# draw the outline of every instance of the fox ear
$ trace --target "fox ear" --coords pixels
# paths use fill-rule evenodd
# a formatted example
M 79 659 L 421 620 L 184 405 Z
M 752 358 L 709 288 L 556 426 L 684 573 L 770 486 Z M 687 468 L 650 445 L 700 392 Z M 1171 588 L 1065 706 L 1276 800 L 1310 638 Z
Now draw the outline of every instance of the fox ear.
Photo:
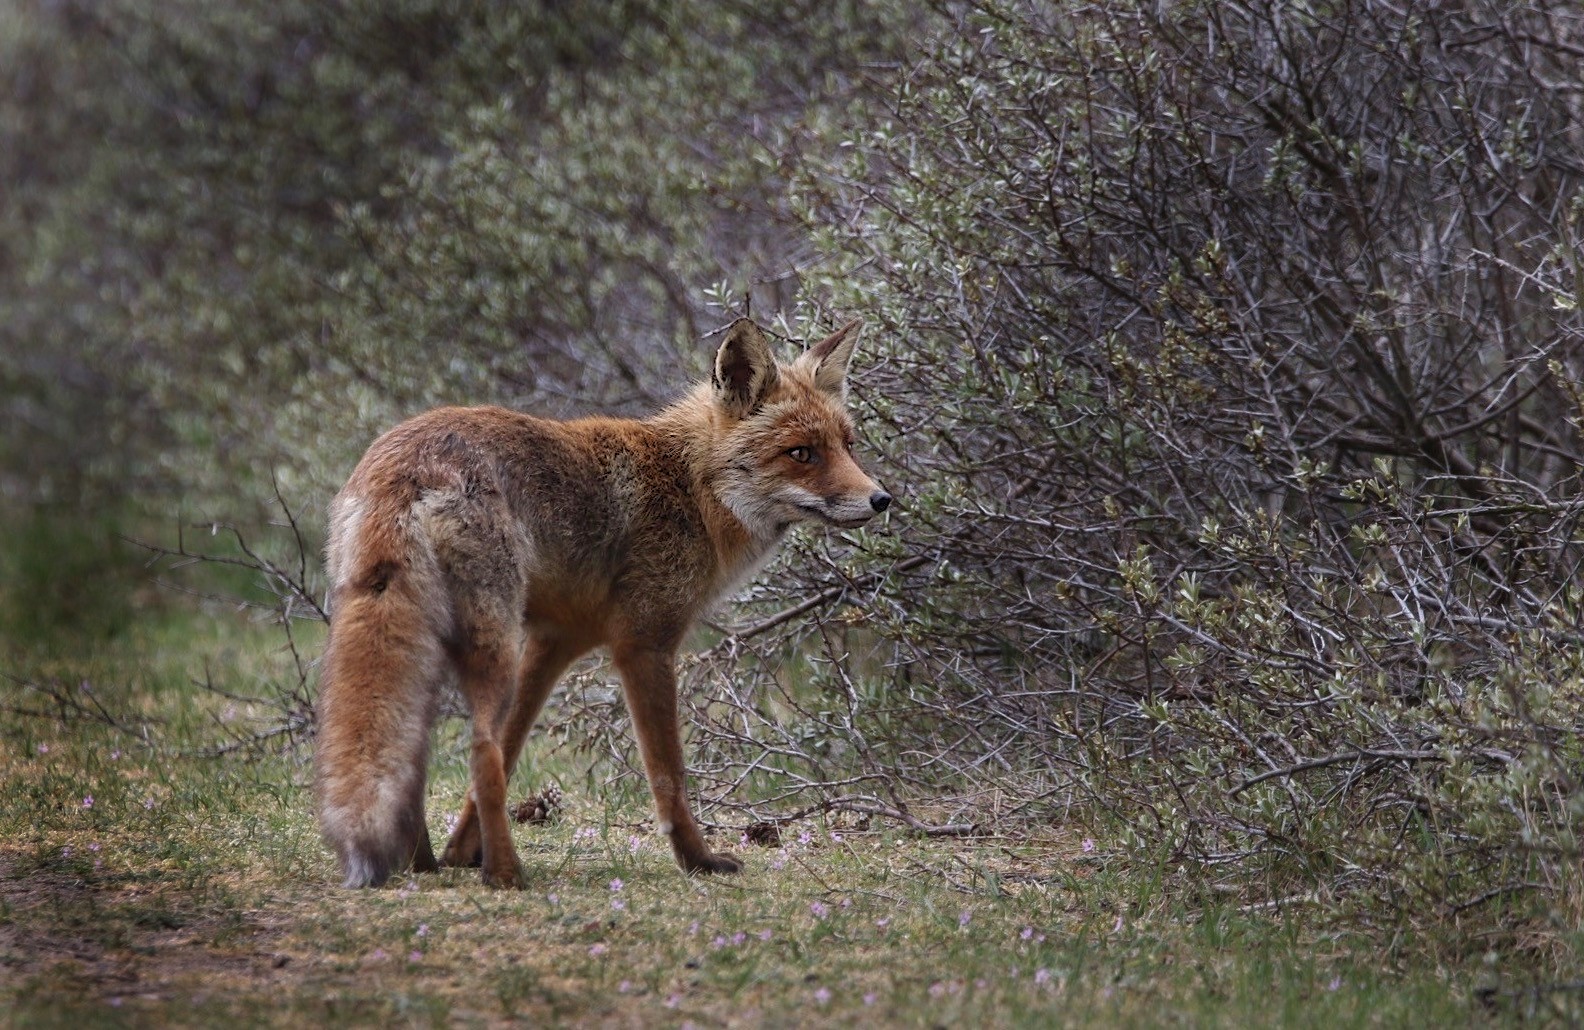
M 815 386 L 826 393 L 839 397 L 845 397 L 848 366 L 856 344 L 861 321 L 855 318 L 812 347 L 797 361 L 812 372 Z
M 757 409 L 778 379 L 776 363 L 768 342 L 759 327 L 751 319 L 741 318 L 730 326 L 717 354 L 712 381 L 717 399 L 727 411 L 740 418 L 745 417 Z

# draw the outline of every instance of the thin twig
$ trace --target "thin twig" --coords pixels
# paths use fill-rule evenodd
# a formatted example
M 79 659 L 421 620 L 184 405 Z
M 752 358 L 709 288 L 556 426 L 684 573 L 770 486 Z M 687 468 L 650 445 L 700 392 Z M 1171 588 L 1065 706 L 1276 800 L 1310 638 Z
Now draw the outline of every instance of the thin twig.
M 1368 749 L 1359 749 L 1310 760 L 1283 768 L 1273 769 L 1247 779 L 1232 788 L 1229 793 L 1234 796 L 1249 787 L 1274 778 L 1287 778 L 1303 772 L 1344 763 L 1372 759 L 1410 761 L 1447 761 L 1447 755 L 1441 752 Z

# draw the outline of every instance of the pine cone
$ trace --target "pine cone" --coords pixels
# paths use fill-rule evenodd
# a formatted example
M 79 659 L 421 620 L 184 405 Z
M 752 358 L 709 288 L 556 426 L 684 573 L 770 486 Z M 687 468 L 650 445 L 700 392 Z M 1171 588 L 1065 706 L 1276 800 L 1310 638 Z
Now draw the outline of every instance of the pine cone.
M 563 792 L 557 784 L 550 783 L 539 792 L 511 807 L 510 814 L 517 823 L 542 824 L 550 822 L 561 810 L 563 799 Z
M 750 824 L 746 829 L 745 834 L 749 843 L 766 847 L 777 847 L 780 843 L 780 834 L 778 824 L 772 822 L 763 821 Z

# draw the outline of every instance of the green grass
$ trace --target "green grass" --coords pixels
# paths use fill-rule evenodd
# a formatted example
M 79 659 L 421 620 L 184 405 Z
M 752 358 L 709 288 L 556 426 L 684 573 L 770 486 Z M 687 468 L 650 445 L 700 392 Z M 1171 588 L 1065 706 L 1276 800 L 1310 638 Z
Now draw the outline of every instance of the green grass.
M 192 686 L 207 657 L 218 685 L 236 688 L 284 674 L 275 634 L 228 618 L 173 617 L 145 623 L 100 654 L 13 655 L 39 683 L 84 684 L 110 711 L 152 721 L 146 730 L 13 711 L 0 720 L 0 1010 L 11 1025 L 153 1024 L 486 1025 L 510 1020 L 638 1025 L 884 1024 L 934 1026 L 1454 1025 L 1521 1018 L 1530 1007 L 1521 995 L 1499 993 L 1489 1009 L 1474 999 L 1474 986 L 1507 969 L 1425 945 L 1383 950 L 1366 938 L 1310 927 L 1296 914 L 1208 904 L 1168 870 L 1134 868 L 1106 847 L 1104 833 L 1076 825 L 981 841 L 926 840 L 892 830 L 814 821 L 786 828 L 780 848 L 717 839 L 747 860 L 741 877 L 688 880 L 676 870 L 637 787 L 592 797 L 584 768 L 558 754 L 530 753 L 530 767 L 567 785 L 566 807 L 557 822 L 516 832 L 532 888 L 509 893 L 484 890 L 471 870 L 407 878 L 379 891 L 343 891 L 311 819 L 307 765 L 288 755 L 248 761 L 202 757 L 196 745 L 261 713 Z M 430 823 L 438 844 L 464 793 L 461 724 L 441 726 L 430 794 Z M 1541 995 L 1539 1014 L 1576 1019 L 1571 993 Z M 38 693 L 13 687 L 10 708 L 47 709 Z

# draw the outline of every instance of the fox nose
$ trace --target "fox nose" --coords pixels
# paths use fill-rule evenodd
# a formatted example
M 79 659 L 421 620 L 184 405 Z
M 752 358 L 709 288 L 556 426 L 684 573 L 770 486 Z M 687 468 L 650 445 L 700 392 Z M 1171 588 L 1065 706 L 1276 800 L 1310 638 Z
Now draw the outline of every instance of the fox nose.
M 892 500 L 892 496 L 883 491 L 877 491 L 869 497 L 869 502 L 874 512 L 879 513 L 884 512 L 889 506 Z

